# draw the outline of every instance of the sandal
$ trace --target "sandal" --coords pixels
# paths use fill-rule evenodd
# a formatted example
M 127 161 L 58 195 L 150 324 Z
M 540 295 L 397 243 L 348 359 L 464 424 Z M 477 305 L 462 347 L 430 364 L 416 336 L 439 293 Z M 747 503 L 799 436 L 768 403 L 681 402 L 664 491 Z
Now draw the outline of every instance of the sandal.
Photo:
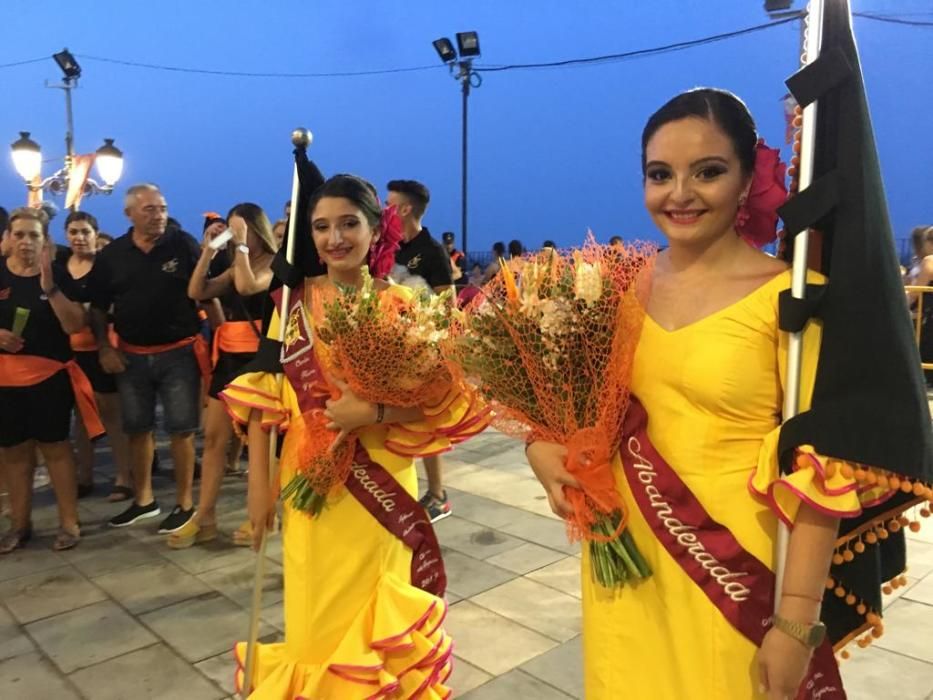
M 77 546 L 80 540 L 80 530 L 76 533 L 72 533 L 64 528 L 60 528 L 52 546 L 53 551 L 64 551 L 72 549 Z
M 121 485 L 114 485 L 111 490 L 111 492 L 107 498 L 107 501 L 111 503 L 115 503 L 133 499 L 135 493 L 132 487 Z
M 17 530 L 13 528 L 0 538 L 0 555 L 8 554 L 18 549 L 23 548 L 32 536 L 32 527 L 30 523 L 26 528 Z
M 235 545 L 246 547 L 253 545 L 253 532 L 251 523 L 247 520 L 238 528 L 232 533 L 232 540 Z
M 191 547 L 195 544 L 200 544 L 214 540 L 218 537 L 218 532 L 216 524 L 200 525 L 192 518 L 180 529 L 170 534 L 166 541 L 167 545 L 173 549 L 183 549 Z

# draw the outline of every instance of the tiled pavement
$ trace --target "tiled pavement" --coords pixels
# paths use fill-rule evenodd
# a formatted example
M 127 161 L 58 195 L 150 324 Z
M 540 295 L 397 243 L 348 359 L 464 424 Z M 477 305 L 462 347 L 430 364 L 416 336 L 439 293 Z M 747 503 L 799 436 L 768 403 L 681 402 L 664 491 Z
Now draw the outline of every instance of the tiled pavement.
M 58 555 L 49 550 L 56 515 L 49 490 L 38 493 L 34 524 L 45 535 L 20 552 L 0 560 L 0 700 L 33 700 L 41 698 L 108 700 L 219 700 L 232 696 L 232 642 L 245 636 L 254 555 L 225 541 L 177 552 L 166 548 L 152 521 L 122 531 L 107 531 L 101 524 L 120 508 L 95 497 L 81 502 L 85 538 L 75 551 Z M 448 568 L 451 610 L 447 628 L 456 640 L 457 662 L 451 684 L 464 700 L 564 700 L 582 697 L 578 548 L 567 544 L 563 527 L 548 511 L 546 499 L 530 474 L 518 444 L 490 432 L 461 447 L 445 462 L 454 515 L 437 525 Z M 889 599 L 884 636 L 867 651 L 856 650 L 842 668 L 851 699 L 933 700 L 933 527 L 911 536 L 909 584 Z M 265 638 L 278 638 L 282 628 L 280 540 L 270 542 L 262 633 Z M 220 506 L 222 530 L 231 531 L 245 518 L 244 481 L 233 476 L 225 482 Z M 163 504 L 171 504 L 171 482 L 157 478 Z

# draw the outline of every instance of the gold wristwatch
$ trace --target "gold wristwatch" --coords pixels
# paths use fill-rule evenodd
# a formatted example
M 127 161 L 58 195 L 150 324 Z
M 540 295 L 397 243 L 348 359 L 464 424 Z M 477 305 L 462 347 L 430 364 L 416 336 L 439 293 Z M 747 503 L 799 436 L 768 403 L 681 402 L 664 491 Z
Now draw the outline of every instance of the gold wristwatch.
M 826 626 L 820 621 L 813 623 L 805 623 L 786 619 L 776 614 L 773 617 L 773 627 L 785 633 L 809 648 L 816 648 L 822 644 L 826 635 Z

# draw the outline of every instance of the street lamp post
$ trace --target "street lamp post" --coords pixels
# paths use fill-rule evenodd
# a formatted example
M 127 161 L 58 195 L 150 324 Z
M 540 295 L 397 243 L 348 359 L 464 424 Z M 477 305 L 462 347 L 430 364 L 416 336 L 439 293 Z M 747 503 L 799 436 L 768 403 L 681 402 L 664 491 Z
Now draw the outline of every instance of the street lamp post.
M 472 69 L 473 59 L 480 55 L 479 41 L 477 32 L 461 32 L 456 35 L 459 54 L 447 37 L 433 41 L 433 46 L 444 64 L 448 65 L 454 78 L 460 82 L 462 95 L 462 147 L 461 160 L 462 164 L 461 193 L 461 233 L 463 254 L 467 255 L 468 247 L 468 99 L 472 88 L 479 87 L 483 81 L 480 75 Z M 457 72 L 453 73 L 456 65 Z
M 48 177 L 37 182 L 41 174 L 41 150 L 38 144 L 30 138 L 30 132 L 20 132 L 20 138 L 11 144 L 11 153 L 15 169 L 24 180 L 30 192 L 46 191 L 56 194 L 68 192 L 69 186 L 76 175 L 75 170 L 77 156 L 74 151 L 74 129 L 71 91 L 75 88 L 82 69 L 71 53 L 66 49 L 52 56 L 65 76 L 61 84 L 48 86 L 64 90 L 66 105 L 66 151 L 63 167 Z M 123 164 L 123 153 L 114 146 L 113 139 L 107 138 L 95 154 L 94 158 L 102 184 L 85 176 L 82 194 L 110 194 L 122 174 Z M 78 206 L 76 199 L 71 208 L 76 210 Z

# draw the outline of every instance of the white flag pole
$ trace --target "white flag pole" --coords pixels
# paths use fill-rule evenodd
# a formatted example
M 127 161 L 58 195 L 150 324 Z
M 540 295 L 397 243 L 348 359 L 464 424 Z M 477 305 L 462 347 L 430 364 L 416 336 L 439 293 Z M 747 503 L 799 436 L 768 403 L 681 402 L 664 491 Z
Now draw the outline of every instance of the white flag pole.
M 258 636 L 265 571 L 265 554 L 268 537 L 268 529 L 264 529 L 257 554 L 251 602 L 251 611 L 244 674 L 240 695 L 244 700 L 249 696 L 255 662 L 255 654 Z M 298 163 L 293 166 L 293 179 L 291 195 L 291 213 L 288 223 L 285 257 L 288 266 L 293 265 L 297 217 L 303 214 L 298 210 L 299 180 Z M 279 464 L 277 456 L 278 428 L 275 424 L 270 430 L 268 463 L 269 467 L 270 488 L 275 489 L 279 476 Z M 287 284 L 283 284 L 279 315 L 278 342 L 282 343 L 285 337 L 286 319 L 290 305 L 291 289 Z M 312 140 L 311 131 L 299 127 L 292 132 L 291 140 L 294 146 L 307 148 Z M 277 394 L 281 394 L 285 376 L 280 372 L 276 377 L 277 387 Z
M 782 418 L 785 422 L 799 413 L 800 390 L 803 343 L 803 331 L 790 334 Z M 817 111 L 817 102 L 812 102 L 803 109 L 798 174 L 799 192 L 803 192 L 812 183 Z M 803 61 L 807 66 L 819 57 L 821 43 L 824 0 L 811 0 L 808 7 L 804 36 Z M 794 236 L 791 295 L 797 299 L 804 299 L 806 295 L 807 272 L 809 253 L 809 231 L 805 230 Z M 780 604 L 789 540 L 789 529 L 783 522 L 779 522 L 775 552 L 775 611 Z

